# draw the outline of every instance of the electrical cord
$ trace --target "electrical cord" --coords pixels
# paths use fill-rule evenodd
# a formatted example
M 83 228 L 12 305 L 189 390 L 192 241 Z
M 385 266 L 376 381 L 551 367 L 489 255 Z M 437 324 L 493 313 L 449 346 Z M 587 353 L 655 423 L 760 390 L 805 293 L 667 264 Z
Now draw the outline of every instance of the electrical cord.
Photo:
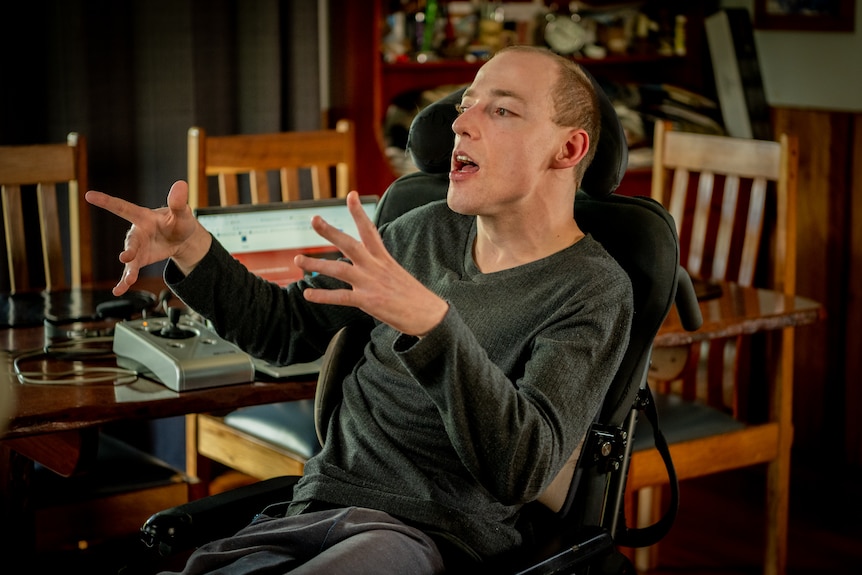
M 46 343 L 43 348 L 21 353 L 14 358 L 13 363 L 14 374 L 21 384 L 82 386 L 98 384 L 127 385 L 137 381 L 139 374 L 136 370 L 116 367 L 88 367 L 74 364 L 69 370 L 50 372 L 39 370 L 25 370 L 21 367 L 23 363 L 40 359 L 54 359 L 72 362 L 84 360 L 110 359 L 115 357 L 112 350 L 113 336 L 111 328 L 109 336 L 97 332 L 81 337 L 80 332 L 64 333 L 65 336 L 74 336 L 70 340 Z M 146 316 L 147 309 L 152 307 L 154 312 L 160 308 L 167 313 L 169 301 L 173 295 L 170 290 L 164 289 L 157 298 L 143 298 L 141 302 L 133 305 L 143 305 L 142 313 Z M 110 316 L 117 311 L 126 311 L 130 304 L 124 301 L 124 306 L 118 306 L 114 301 L 110 307 L 98 310 L 100 317 Z
M 56 359 L 68 361 L 78 361 L 86 359 L 107 359 L 113 357 L 112 349 L 103 345 L 112 343 L 113 337 L 92 337 L 86 339 L 47 344 L 43 348 L 26 352 L 16 356 L 13 362 L 14 373 L 21 384 L 60 385 L 92 385 L 97 384 L 128 385 L 138 379 L 138 372 L 129 369 L 109 367 L 88 367 L 76 365 L 67 370 L 48 373 L 43 370 L 37 371 L 27 371 L 21 368 L 22 363 L 38 359 Z

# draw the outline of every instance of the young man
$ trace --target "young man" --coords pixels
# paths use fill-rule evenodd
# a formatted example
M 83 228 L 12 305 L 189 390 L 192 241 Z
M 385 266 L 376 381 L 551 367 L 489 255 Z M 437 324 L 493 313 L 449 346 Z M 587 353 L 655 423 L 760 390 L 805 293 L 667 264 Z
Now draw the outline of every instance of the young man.
M 591 82 L 576 65 L 545 50 L 520 47 L 503 50 L 482 67 L 463 99 L 453 128 L 455 139 L 447 201 L 420 207 L 379 230 L 364 215 L 354 192 L 347 199 L 362 239 L 354 240 L 315 217 L 313 228 L 342 251 L 345 262 L 297 257 L 298 266 L 317 275 L 283 289 L 249 274 L 197 223 L 187 205 L 187 184 L 178 181 L 170 190 L 167 207 L 150 210 L 92 191 L 87 200 L 133 223 L 120 258 L 126 269 L 114 292 L 119 295 L 133 284 L 142 266 L 168 258 L 164 279 L 186 304 L 212 321 L 219 333 L 252 354 L 281 362 L 304 361 L 321 354 L 331 336 L 343 325 L 372 318 L 376 324 L 362 360 L 344 383 L 344 398 L 331 423 L 323 451 L 308 462 L 286 517 L 263 517 L 233 537 L 202 547 L 188 560 L 186 572 L 252 572 L 276 569 L 298 573 L 436 573 L 444 570 L 443 543 L 453 541 L 479 561 L 503 554 L 523 542 L 516 525 L 521 507 L 543 493 L 582 441 L 625 351 L 632 313 L 631 289 L 627 276 L 594 239 L 583 234 L 572 217 L 575 194 L 598 137 L 599 116 Z

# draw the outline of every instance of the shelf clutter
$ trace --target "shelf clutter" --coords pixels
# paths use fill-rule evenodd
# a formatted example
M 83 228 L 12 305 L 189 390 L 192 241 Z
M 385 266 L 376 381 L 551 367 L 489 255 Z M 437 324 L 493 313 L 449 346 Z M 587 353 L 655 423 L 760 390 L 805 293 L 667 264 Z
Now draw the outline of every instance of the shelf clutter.
M 405 151 L 407 130 L 414 115 L 424 107 L 471 80 L 479 66 L 501 48 L 513 44 L 541 45 L 577 60 L 594 74 L 615 104 L 628 136 L 631 169 L 651 165 L 652 127 L 657 120 L 670 120 L 678 130 L 725 135 L 719 107 L 714 99 L 682 85 L 685 74 L 667 74 L 660 68 L 680 68 L 693 59 L 688 40 L 702 38 L 702 17 L 682 3 L 658 0 L 634 2 L 603 1 L 559 3 L 536 1 L 511 2 L 412 0 L 392 0 L 381 16 L 380 51 L 383 62 L 383 93 L 387 106 L 384 117 L 385 155 L 397 175 L 416 170 Z M 693 53 L 700 54 L 700 45 L 695 43 Z
M 546 45 L 561 54 L 590 59 L 636 55 L 660 57 L 683 56 L 687 53 L 687 16 L 673 8 L 670 2 L 586 2 L 548 3 L 540 1 L 503 2 L 423 0 L 393 0 L 384 16 L 381 46 L 384 61 L 390 63 L 431 62 L 443 59 L 484 60 L 501 48 L 513 44 Z

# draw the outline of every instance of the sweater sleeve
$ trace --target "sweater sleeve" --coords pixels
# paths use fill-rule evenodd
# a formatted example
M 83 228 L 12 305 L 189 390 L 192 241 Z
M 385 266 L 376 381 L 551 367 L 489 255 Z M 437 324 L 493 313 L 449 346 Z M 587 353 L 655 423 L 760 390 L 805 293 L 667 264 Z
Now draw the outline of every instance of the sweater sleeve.
M 336 306 L 312 304 L 305 300 L 302 293 L 307 286 L 334 288 L 345 286 L 336 280 L 322 276 L 307 278 L 283 287 L 254 275 L 235 259 L 214 239 L 208 253 L 187 277 L 170 260 L 165 267 L 164 276 L 167 285 L 185 304 L 211 322 L 218 334 L 250 354 L 279 364 L 312 361 L 322 354 L 332 336 L 342 326 L 366 315 L 359 310 Z
M 529 357 L 519 378 L 511 380 L 489 359 L 453 306 L 441 324 L 422 340 L 400 337 L 394 349 L 402 362 L 429 395 L 440 413 L 450 440 L 470 473 L 503 503 L 514 504 L 532 500 L 542 493 L 580 443 L 599 408 L 627 344 L 632 310 L 630 285 L 624 275 L 611 284 L 597 282 L 586 299 L 582 291 L 565 307 L 555 312 L 551 321 L 532 341 Z

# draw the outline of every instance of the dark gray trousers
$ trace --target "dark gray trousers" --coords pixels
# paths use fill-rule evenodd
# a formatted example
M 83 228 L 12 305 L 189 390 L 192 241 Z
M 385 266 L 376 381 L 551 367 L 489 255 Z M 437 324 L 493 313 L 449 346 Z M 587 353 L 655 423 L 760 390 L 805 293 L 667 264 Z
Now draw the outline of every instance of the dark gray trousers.
M 262 516 L 233 536 L 203 545 L 190 556 L 183 571 L 183 575 L 295 574 L 357 575 L 366 574 L 418 575 L 443 573 L 443 558 L 433 540 L 421 530 L 406 524 L 381 511 L 352 507 L 313 512 L 285 517 Z

